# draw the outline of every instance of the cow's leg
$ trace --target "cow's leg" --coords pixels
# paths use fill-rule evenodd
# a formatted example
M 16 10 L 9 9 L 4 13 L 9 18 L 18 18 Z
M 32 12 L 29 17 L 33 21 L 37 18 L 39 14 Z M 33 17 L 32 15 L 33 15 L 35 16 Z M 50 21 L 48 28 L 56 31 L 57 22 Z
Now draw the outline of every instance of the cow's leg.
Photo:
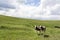
M 46 30 L 46 29 L 45 27 L 42 31 L 43 36 L 44 35 Z
M 36 32 L 39 36 L 39 31 L 37 30 L 36 31 Z
M 41 33 L 41 31 L 38 31 L 38 35 L 42 34 Z

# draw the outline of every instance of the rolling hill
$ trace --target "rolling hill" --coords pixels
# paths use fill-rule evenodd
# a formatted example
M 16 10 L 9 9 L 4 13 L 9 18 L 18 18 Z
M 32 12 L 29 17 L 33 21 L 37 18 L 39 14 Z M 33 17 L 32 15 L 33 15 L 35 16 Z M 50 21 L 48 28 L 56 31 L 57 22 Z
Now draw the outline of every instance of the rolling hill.
M 60 20 L 56 21 L 58 20 L 38 20 L 28 19 L 18 18 L 5 16 L 0 15 L 0 40 L 60 40 L 60 29 L 58 28 L 54 28 L 54 26 L 58 25 L 56 26 L 60 26 Z M 43 33 L 50 36 L 48 37 L 45 38 L 44 35 L 39 35 L 38 37 L 37 33 L 34 28 L 34 25 L 45 25 L 47 29 L 45 33 Z

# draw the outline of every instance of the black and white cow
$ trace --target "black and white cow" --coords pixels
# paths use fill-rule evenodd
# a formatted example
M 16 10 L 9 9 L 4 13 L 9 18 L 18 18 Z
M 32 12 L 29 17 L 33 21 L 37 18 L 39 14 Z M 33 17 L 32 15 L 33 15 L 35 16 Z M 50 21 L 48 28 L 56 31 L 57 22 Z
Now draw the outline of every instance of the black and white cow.
M 35 30 L 41 32 L 45 32 L 46 31 L 46 27 L 44 26 L 39 25 L 41 26 L 36 26 L 35 24 Z

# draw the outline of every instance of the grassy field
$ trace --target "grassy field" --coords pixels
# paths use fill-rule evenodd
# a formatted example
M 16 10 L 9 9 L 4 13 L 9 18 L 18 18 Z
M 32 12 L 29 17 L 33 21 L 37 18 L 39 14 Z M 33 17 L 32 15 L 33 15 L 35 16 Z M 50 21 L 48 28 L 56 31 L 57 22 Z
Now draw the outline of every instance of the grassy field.
M 48 20 L 42 21 L 44 20 L 40 21 L 42 20 L 38 20 L 24 19 L 22 18 L 18 19 L 20 18 L 16 18 L 5 16 L 1 16 L 0 14 L 0 40 L 60 40 L 60 29 L 58 28 L 54 28 L 55 24 L 56 25 L 60 26 L 60 21 L 58 20 L 59 21 L 54 20 L 56 21 L 50 20 L 49 22 Z M 38 36 L 34 28 L 34 25 L 45 25 L 47 29 L 45 33 L 43 34 L 48 35 L 50 36 L 45 38 L 44 35 L 40 35 Z

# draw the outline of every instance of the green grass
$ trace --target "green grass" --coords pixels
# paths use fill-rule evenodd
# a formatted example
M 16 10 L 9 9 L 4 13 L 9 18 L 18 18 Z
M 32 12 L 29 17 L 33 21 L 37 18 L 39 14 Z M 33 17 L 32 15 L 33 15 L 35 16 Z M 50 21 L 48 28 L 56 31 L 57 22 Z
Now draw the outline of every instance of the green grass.
M 0 40 L 60 40 L 60 29 L 56 28 L 53 27 L 56 25 L 60 26 L 60 21 L 58 20 L 59 21 L 55 20 L 49 20 L 51 21 L 45 20 L 46 21 L 42 20 L 35 20 L 29 19 L 17 18 L 5 16 L 0 15 L 0 36 Z M 47 29 L 45 33 L 47 35 L 49 35 L 49 37 L 44 38 L 44 35 L 40 35 L 38 36 L 34 28 L 34 25 L 45 25 Z M 2 25 L 3 27 L 2 29 L 1 27 Z

